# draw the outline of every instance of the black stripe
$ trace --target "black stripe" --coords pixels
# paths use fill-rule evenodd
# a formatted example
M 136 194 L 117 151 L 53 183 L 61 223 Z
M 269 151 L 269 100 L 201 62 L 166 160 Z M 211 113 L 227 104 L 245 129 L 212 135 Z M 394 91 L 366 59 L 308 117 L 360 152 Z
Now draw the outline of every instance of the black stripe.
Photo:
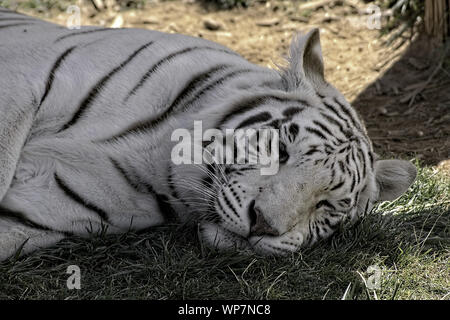
M 354 189 L 356 182 L 355 176 L 353 173 L 352 177 L 352 181 L 350 191 L 353 192 L 354 190 Z
M 145 189 L 145 193 L 152 195 L 156 201 L 160 212 L 166 222 L 173 222 L 177 220 L 177 217 L 175 211 L 170 204 L 168 197 L 166 195 L 157 193 L 153 187 L 150 183 L 144 181 L 140 181 L 140 185 L 135 185 L 138 192 L 142 192 L 142 191 L 140 187 L 141 184 L 144 189 Z
M 344 185 L 344 181 L 342 181 L 336 185 L 329 190 L 333 191 L 340 188 Z
M 338 153 L 341 154 L 346 153 L 350 147 L 348 143 L 346 146 L 341 148 L 341 149 L 338 150 Z
M 178 95 L 172 103 L 170 107 L 165 111 L 166 115 L 172 113 L 183 99 L 192 93 L 214 76 L 217 73 L 227 68 L 229 65 L 221 64 L 195 76 L 183 89 Z
M 336 212 L 327 212 L 327 215 L 333 218 L 340 217 L 342 217 L 342 213 L 340 214 L 335 211 Z M 338 222 L 339 224 L 339 221 Z
M 328 154 L 335 153 L 336 148 L 331 145 L 327 143 L 324 143 L 325 148 L 325 152 Z
M 178 200 L 186 207 L 190 207 L 190 206 L 184 199 L 179 197 L 178 193 L 175 186 L 175 181 L 173 178 L 172 166 L 169 163 L 167 171 L 168 169 L 167 183 L 169 187 L 171 194 L 172 197 Z
M 47 231 L 58 232 L 46 226 L 34 222 L 24 215 L 23 213 L 14 211 L 11 210 L 0 206 L 0 217 L 10 219 L 31 228 L 43 231 Z
M 300 129 L 298 125 L 295 123 L 291 123 L 293 124 L 290 124 L 289 128 L 289 132 L 292 137 L 292 141 L 296 141 L 295 140 L 298 134 Z
M 344 129 L 341 123 L 332 117 L 326 114 L 321 112 L 321 115 L 327 119 L 328 121 L 337 126 L 342 133 L 344 133 L 345 130 Z
M 329 135 L 333 137 L 334 137 L 334 136 L 330 130 L 322 123 L 316 120 L 313 120 L 313 123 L 318 126 Z
M 231 191 L 232 195 L 237 202 L 238 202 L 238 206 L 240 207 L 242 206 L 242 202 L 241 199 L 235 190 L 231 185 L 229 189 Z
M 308 225 L 308 229 L 309 231 L 307 237 L 307 244 L 310 245 L 313 240 L 313 234 L 311 225 L 311 221 Z
M 110 158 L 110 160 L 115 168 L 121 173 L 123 177 L 132 188 L 136 191 L 140 193 L 143 193 L 150 194 L 156 197 L 158 195 L 157 194 L 153 187 L 150 183 L 144 181 L 137 176 L 133 167 L 129 166 L 129 168 L 128 172 L 114 159 Z M 131 175 L 132 177 L 129 176 Z
M 124 130 L 120 133 L 110 138 L 100 141 L 106 143 L 119 139 L 123 138 L 128 135 L 138 133 L 143 133 L 147 130 L 152 128 L 151 124 L 154 120 L 154 118 L 147 120 L 138 122 L 133 124 Z M 225 81 L 239 74 L 246 72 L 250 72 L 253 70 L 237 70 L 218 79 L 209 85 L 202 89 L 183 106 L 182 112 L 186 111 L 190 105 L 194 102 L 199 100 L 201 96 L 205 94 L 211 90 L 215 87 L 221 84 Z
M 240 123 L 236 128 L 237 129 L 238 129 L 249 126 L 253 124 L 254 124 L 267 121 L 271 119 L 272 118 L 270 113 L 268 112 L 263 112 L 256 115 L 250 117 Z
M 336 210 L 336 207 L 327 200 L 321 200 L 318 204 L 329 207 L 330 209 L 335 210 Z
M 201 50 L 209 50 L 221 52 L 231 54 L 236 54 L 228 50 L 214 48 L 212 47 L 189 47 L 172 53 L 165 57 L 161 59 L 149 69 L 139 81 L 127 95 L 124 101 L 125 102 L 141 88 L 145 83 L 152 75 L 153 73 L 157 71 L 162 64 L 169 62 L 174 58 L 192 51 Z
M 0 29 L 5 29 L 10 27 L 23 26 L 31 25 L 33 23 L 14 23 L 16 24 L 0 25 Z
M 262 105 L 271 100 L 274 100 L 278 102 L 283 102 L 294 101 L 290 98 L 282 98 L 269 94 L 263 95 L 246 98 L 244 101 L 240 101 L 236 103 L 231 107 L 229 112 L 225 115 L 222 118 L 218 123 L 216 127 L 221 127 L 221 126 L 235 117 L 257 108 Z M 303 100 L 295 100 L 296 102 L 306 104 Z
M 282 112 L 283 116 L 291 118 L 289 117 L 291 117 L 298 113 L 302 112 L 305 109 L 303 108 L 298 107 L 294 106 L 291 106 L 293 107 L 289 107 Z
M 355 164 L 357 176 L 357 182 L 359 185 L 361 178 L 359 170 L 359 166 L 361 164 L 357 162 L 355 157 L 354 154 L 355 150 L 353 150 L 352 153 L 352 158 Z
M 146 194 L 150 194 L 154 197 L 156 201 L 161 214 L 162 214 L 165 221 L 168 222 L 175 221 L 176 217 L 175 213 L 173 209 L 170 205 L 168 201 L 168 197 L 165 195 L 156 193 L 153 187 L 149 183 L 141 182 L 141 183 L 145 189 Z M 143 191 L 139 184 L 131 178 L 124 168 L 114 159 L 110 158 L 111 162 L 116 169 L 122 176 L 127 183 L 136 191 L 140 193 Z
M 366 162 L 366 158 L 365 154 L 363 150 L 357 150 L 359 151 L 358 154 L 361 154 L 362 160 L 361 158 L 362 163 L 363 171 L 362 175 L 364 179 L 366 176 L 366 167 L 367 163 Z
M 367 153 L 369 154 L 370 163 L 372 171 L 374 168 L 374 158 L 371 152 Z
M 283 123 L 283 120 L 281 119 L 276 119 L 272 121 L 265 126 L 270 127 L 271 127 L 275 129 L 280 129 Z
M 233 219 L 227 212 L 224 208 L 221 201 L 220 200 L 220 199 L 217 201 L 216 202 L 218 206 L 218 209 L 223 212 L 223 214 L 231 219 Z M 223 218 L 218 215 L 218 218 L 221 220 L 223 220 Z
M 317 237 L 321 237 L 322 235 L 320 233 L 320 229 L 316 222 L 314 224 L 315 228 L 315 232 L 317 236 Z
M 355 196 L 354 202 L 354 206 L 352 207 L 355 207 L 358 203 L 359 201 L 360 191 L 358 191 Z
M 63 54 L 60 55 L 53 65 L 49 73 L 48 79 L 47 79 L 46 83 L 46 87 L 43 95 L 41 99 L 38 107 L 35 113 L 36 115 L 46 98 L 52 87 L 56 71 L 58 70 L 61 64 L 64 60 L 75 48 L 75 46 L 68 48 Z
M 154 195 L 156 199 L 160 212 L 163 216 L 164 220 L 167 222 L 173 222 L 177 220 L 177 216 L 175 211 L 170 204 L 168 197 L 166 195 L 162 194 L 155 193 Z
M 190 105 L 194 102 L 199 100 L 201 96 L 205 95 L 205 94 L 214 89 L 218 86 L 222 84 L 223 84 L 223 82 L 228 80 L 236 76 L 243 74 L 243 73 L 258 72 L 257 70 L 247 69 L 243 69 L 241 70 L 236 70 L 228 74 L 223 76 L 207 86 L 200 91 L 190 100 L 186 103 L 186 107 Z
M 365 191 L 366 191 L 368 186 L 366 185 L 365 184 L 361 191 L 361 193 L 365 193 Z
M 80 205 L 94 212 L 99 216 L 101 220 L 108 222 L 108 216 L 106 212 L 94 205 L 89 203 L 86 201 L 79 195 L 71 189 L 68 186 L 55 172 L 54 177 L 55 181 L 59 187 L 65 194 L 68 197 L 79 204 Z
M 63 131 L 74 125 L 93 103 L 99 94 L 104 88 L 108 82 L 116 73 L 122 69 L 136 57 L 139 53 L 147 48 L 154 43 L 152 41 L 140 47 L 135 51 L 125 60 L 119 65 L 115 68 L 109 73 L 99 80 L 91 90 L 80 104 L 76 113 L 74 114 L 69 122 L 65 124 L 59 132 Z
M 262 96 L 252 97 L 242 102 L 237 103 L 233 106 L 231 107 L 231 111 L 222 118 L 219 122 L 217 127 L 219 127 L 233 118 L 256 108 L 265 103 L 272 97 L 268 95 L 264 96 Z
M 141 191 L 137 183 L 130 178 L 130 177 L 124 168 L 114 159 L 110 158 L 110 160 L 116 170 L 121 174 L 124 179 L 132 188 L 138 192 L 142 192 Z
M 347 116 L 351 121 L 354 126 L 358 129 L 361 130 L 361 128 L 359 124 L 356 120 L 351 111 L 346 107 L 336 98 L 334 98 L 334 102 L 339 105 L 341 109 Z
M 367 212 L 370 200 L 368 199 L 365 206 L 364 211 L 363 215 L 364 214 L 367 214 Z
M 333 164 L 331 172 L 331 175 L 330 184 L 334 182 L 334 178 L 336 173 L 334 168 L 334 164 Z
M 313 148 L 309 149 L 305 154 L 307 156 L 309 156 L 315 153 L 320 152 L 320 150 Z
M 161 114 L 155 118 L 145 121 L 127 129 L 122 133 L 106 140 L 105 141 L 116 139 L 126 134 L 144 132 L 151 129 L 159 124 L 177 110 L 177 108 L 182 100 L 191 93 L 195 91 L 197 87 L 201 85 L 207 81 L 217 72 L 225 69 L 226 65 L 219 65 L 205 72 L 198 75 L 191 80 L 183 89 L 178 95 L 170 106 Z
M 89 30 L 78 32 L 73 32 L 62 36 L 58 38 L 53 42 L 56 43 L 70 37 L 82 35 L 99 32 L 114 30 L 119 30 L 121 29 L 105 28 L 98 28 L 100 29 Z
M 346 123 L 347 128 L 350 128 L 350 125 L 347 119 L 344 118 L 334 106 L 324 101 L 323 100 L 324 105 L 329 109 L 340 119 Z M 341 131 L 345 134 L 346 131 L 344 130 Z
M 344 161 L 339 160 L 338 163 L 342 173 L 345 173 L 346 169 L 345 171 L 345 166 L 343 162 Z
M 321 112 L 321 115 L 326 118 L 329 122 L 337 126 L 342 134 L 346 135 L 346 131 L 340 122 L 332 117 Z M 344 142 L 343 140 L 335 136 L 334 136 L 337 141 L 341 144 L 345 143 Z
M 206 177 L 202 179 L 201 183 L 205 188 L 210 189 L 213 185 L 213 181 L 211 176 L 206 176 Z M 214 174 L 214 168 L 212 164 L 208 164 L 206 167 L 206 170 L 212 174 Z
M 314 128 L 309 127 L 305 127 L 305 130 L 324 140 L 327 140 L 326 136 L 319 130 Z
M 241 219 L 239 215 L 234 207 L 228 198 L 225 192 L 222 189 L 222 198 L 225 202 L 225 204 L 230 210 L 231 208 L 232 213 L 240 219 Z M 219 203 L 221 202 L 219 201 L 218 201 Z

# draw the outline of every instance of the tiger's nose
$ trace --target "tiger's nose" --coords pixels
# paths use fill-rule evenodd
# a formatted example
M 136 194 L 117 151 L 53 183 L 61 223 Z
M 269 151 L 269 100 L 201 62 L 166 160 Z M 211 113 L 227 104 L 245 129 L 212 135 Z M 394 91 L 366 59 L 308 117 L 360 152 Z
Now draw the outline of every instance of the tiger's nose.
M 264 217 L 260 208 L 255 205 L 255 201 L 252 201 L 249 207 L 250 229 L 250 236 L 262 236 L 264 235 L 279 236 L 279 232 L 268 224 Z

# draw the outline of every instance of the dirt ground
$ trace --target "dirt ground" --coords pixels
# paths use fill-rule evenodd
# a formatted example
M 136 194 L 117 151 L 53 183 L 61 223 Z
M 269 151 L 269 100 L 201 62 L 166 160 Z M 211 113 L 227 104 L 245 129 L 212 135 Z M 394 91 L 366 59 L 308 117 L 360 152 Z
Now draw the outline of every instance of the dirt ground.
M 382 45 L 386 37 L 380 37 L 379 30 L 369 28 L 370 16 L 366 13 L 367 4 L 360 0 L 331 1 L 331 5 L 305 9 L 303 2 L 289 1 L 268 1 L 255 3 L 248 8 L 240 8 L 224 11 L 191 0 L 183 1 L 177 1 L 151 2 L 142 9 L 121 10 L 117 8 L 98 12 L 90 5 L 82 6 L 81 24 L 86 25 L 145 28 L 193 35 L 219 42 L 235 50 L 254 63 L 271 67 L 283 62 L 282 56 L 286 55 L 290 40 L 297 31 L 306 31 L 314 27 L 320 28 L 327 80 L 338 88 L 357 109 L 365 121 L 377 152 L 387 156 L 399 155 L 406 158 L 420 158 L 425 164 L 437 165 L 446 172 L 450 172 L 450 158 L 450 55 L 443 56 L 442 51 L 431 52 L 428 40 L 422 38 L 402 44 L 400 39 L 388 46 Z M 69 14 L 54 10 L 46 13 L 31 13 L 66 26 Z

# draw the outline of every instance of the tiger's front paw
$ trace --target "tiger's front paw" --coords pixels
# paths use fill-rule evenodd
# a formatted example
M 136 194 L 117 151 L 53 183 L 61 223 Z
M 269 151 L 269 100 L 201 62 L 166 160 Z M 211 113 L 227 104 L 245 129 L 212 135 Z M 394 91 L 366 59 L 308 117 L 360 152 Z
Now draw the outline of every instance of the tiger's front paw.
M 202 223 L 200 226 L 200 233 L 201 239 L 205 241 L 208 246 L 222 250 L 250 250 L 251 248 L 247 240 L 223 228 L 216 224 L 210 223 Z

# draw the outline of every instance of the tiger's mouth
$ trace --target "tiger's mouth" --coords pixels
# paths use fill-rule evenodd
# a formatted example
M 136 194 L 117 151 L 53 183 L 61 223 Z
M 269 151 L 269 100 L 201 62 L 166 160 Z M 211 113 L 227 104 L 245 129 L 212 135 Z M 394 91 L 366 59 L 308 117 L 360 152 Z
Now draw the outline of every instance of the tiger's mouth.
M 266 222 L 262 215 L 260 211 L 255 205 L 255 200 L 251 200 L 247 207 L 247 215 L 249 224 L 247 225 L 248 232 L 244 234 L 228 228 L 224 225 L 218 225 L 218 226 L 231 235 L 237 238 L 241 241 L 245 241 L 251 244 L 250 239 L 255 239 L 255 237 L 261 238 L 264 237 L 276 237 L 280 235 L 277 231 Z

